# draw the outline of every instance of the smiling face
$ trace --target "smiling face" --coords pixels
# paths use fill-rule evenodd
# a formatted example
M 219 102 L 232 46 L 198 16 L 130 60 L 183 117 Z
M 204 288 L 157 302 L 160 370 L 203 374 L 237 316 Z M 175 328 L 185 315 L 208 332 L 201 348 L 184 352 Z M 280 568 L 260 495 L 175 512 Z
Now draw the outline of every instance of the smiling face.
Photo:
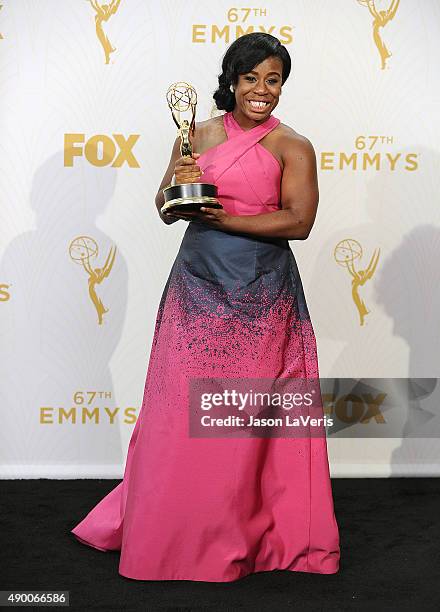
M 241 122 L 244 126 L 248 125 L 251 126 L 265 121 L 269 116 L 278 103 L 281 92 L 282 76 L 283 63 L 278 57 L 270 57 L 254 67 L 250 72 L 239 75 L 238 82 L 235 87 L 235 91 L 236 105 L 233 112 L 236 120 Z

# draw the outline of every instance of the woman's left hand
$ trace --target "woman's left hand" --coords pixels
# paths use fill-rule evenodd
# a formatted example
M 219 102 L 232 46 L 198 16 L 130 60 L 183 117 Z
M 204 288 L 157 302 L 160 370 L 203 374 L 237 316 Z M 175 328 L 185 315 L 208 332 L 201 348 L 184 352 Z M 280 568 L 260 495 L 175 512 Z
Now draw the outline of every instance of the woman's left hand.
M 223 208 L 201 207 L 199 211 L 180 211 L 182 212 L 173 211 L 173 216 L 189 221 L 193 219 L 199 220 L 215 227 L 225 227 L 230 216 Z

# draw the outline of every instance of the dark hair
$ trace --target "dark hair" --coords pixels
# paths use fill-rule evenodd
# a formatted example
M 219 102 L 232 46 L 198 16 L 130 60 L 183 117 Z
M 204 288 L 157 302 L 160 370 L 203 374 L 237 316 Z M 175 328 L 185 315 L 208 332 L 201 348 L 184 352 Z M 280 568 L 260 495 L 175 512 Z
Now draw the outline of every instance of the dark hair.
M 287 80 L 291 69 L 291 59 L 287 50 L 277 38 L 267 33 L 254 32 L 241 36 L 232 43 L 226 51 L 222 61 L 222 72 L 218 77 L 219 86 L 213 95 L 218 110 L 232 111 L 235 106 L 235 93 L 230 91 L 230 85 L 236 85 L 239 74 L 244 74 L 250 71 L 257 65 L 269 57 L 277 57 L 281 59 L 283 65 L 282 74 L 282 84 Z

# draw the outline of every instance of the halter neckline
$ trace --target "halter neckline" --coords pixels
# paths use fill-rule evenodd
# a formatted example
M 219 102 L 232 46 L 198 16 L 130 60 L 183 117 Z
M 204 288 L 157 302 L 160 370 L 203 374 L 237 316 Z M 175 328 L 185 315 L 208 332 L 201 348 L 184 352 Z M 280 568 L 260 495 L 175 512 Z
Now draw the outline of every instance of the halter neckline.
M 237 131 L 249 133 L 258 128 L 265 128 L 275 126 L 280 121 L 272 115 L 271 115 L 263 122 L 249 129 L 244 129 L 236 120 L 233 115 L 233 111 L 228 111 L 230 112 L 225 113 L 225 118 L 230 127 L 232 127 Z
M 199 156 L 198 163 L 204 173 L 203 180 L 219 186 L 219 198 L 223 198 L 222 202 L 229 211 L 248 211 L 253 209 L 274 210 L 279 208 L 282 168 L 281 163 L 269 149 L 262 145 L 260 141 L 270 132 L 280 124 L 279 119 L 271 115 L 262 123 L 248 130 L 243 130 L 232 115 L 232 110 L 223 114 L 223 122 L 227 138 L 226 140 L 208 149 Z

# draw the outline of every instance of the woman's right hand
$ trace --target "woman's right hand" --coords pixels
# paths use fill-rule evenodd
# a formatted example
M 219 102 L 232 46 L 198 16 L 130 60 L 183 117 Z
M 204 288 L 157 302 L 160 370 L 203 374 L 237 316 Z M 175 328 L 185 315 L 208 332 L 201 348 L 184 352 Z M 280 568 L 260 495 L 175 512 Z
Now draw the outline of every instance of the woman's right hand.
M 192 157 L 186 156 L 181 156 L 176 160 L 174 173 L 175 177 L 175 182 L 178 184 L 199 182 L 200 178 L 203 173 L 200 167 L 197 165 L 196 160 L 200 157 L 200 153 L 193 153 Z

